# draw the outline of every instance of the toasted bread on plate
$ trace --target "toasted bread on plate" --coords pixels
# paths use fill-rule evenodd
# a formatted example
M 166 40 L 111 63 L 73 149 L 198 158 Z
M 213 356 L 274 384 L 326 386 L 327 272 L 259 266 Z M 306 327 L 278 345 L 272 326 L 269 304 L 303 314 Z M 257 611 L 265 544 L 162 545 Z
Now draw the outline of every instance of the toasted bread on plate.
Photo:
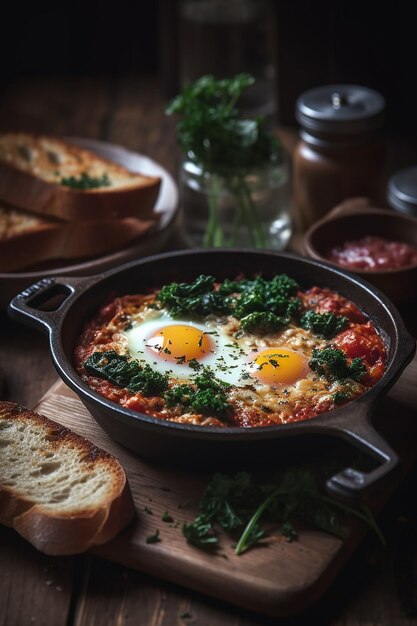
M 56 422 L 11 402 L 0 401 L 0 523 L 10 526 L 42 552 L 52 555 L 67 555 L 80 553 L 95 545 L 99 545 L 108 541 L 127 525 L 134 515 L 133 501 L 124 471 L 116 458 Z
M 0 202 L 0 272 L 14 272 L 53 259 L 72 259 L 91 258 L 121 249 L 124 245 L 129 245 L 150 230 L 155 225 L 153 220 L 142 220 L 132 217 L 117 220 L 75 221 L 69 222 L 29 213 Z
M 146 220 L 152 218 L 161 182 L 160 178 L 134 173 L 120 165 L 98 156 L 91 152 L 58 138 L 21 132 L 0 134 L 0 200 L 30 212 L 72 221 L 85 220 L 89 221 L 115 219 L 134 217 Z

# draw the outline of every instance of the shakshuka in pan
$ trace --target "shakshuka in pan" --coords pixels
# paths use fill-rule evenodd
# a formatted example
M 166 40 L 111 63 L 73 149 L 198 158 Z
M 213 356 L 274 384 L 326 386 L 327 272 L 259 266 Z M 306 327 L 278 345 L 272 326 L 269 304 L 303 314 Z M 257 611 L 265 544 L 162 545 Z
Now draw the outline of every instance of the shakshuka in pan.
M 76 369 L 87 385 L 106 398 L 134 411 L 169 421 L 211 427 L 260 427 L 305 420 L 333 409 L 362 395 L 380 379 L 385 369 L 387 350 L 373 323 L 354 303 L 328 288 L 316 286 L 303 290 L 295 280 L 283 273 L 269 279 L 260 276 L 221 280 L 203 274 L 190 283 L 170 283 L 146 293 L 112 297 L 85 326 L 75 351 Z

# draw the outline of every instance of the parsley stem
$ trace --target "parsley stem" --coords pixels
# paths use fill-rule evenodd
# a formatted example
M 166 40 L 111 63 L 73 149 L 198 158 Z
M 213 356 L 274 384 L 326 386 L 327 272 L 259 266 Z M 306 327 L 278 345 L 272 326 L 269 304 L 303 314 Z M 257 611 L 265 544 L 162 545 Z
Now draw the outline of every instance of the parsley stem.
M 206 232 L 204 238 L 203 245 L 204 247 L 219 246 L 222 244 L 222 233 L 218 223 L 218 192 L 219 182 L 216 175 L 212 174 L 211 177 L 208 202 L 209 200 L 209 217 Z
M 253 246 L 257 248 L 256 231 L 256 226 L 253 222 L 252 216 L 247 207 L 246 200 L 243 190 L 245 184 L 243 178 L 244 177 L 240 177 L 236 186 L 234 192 L 236 196 L 239 207 L 240 206 L 242 214 L 245 220 L 247 231 Z
M 242 534 L 235 548 L 235 554 L 240 555 L 244 552 L 249 548 L 251 544 L 250 539 L 254 528 L 265 511 L 278 494 L 280 490 L 279 486 L 265 499 L 257 509 L 249 521 Z
M 236 245 L 238 236 L 238 232 L 242 222 L 244 215 L 244 206 L 243 208 L 239 194 L 232 191 L 236 198 L 236 205 L 230 241 L 230 245 L 232 246 Z
M 320 495 L 319 499 L 330 504 L 335 507 L 360 519 L 368 524 L 373 530 L 384 547 L 387 544 L 386 539 L 378 525 L 371 511 L 368 506 L 362 504 L 362 511 L 354 508 L 338 500 L 328 497 L 324 495 Z
M 256 243 L 257 247 L 262 248 L 266 248 L 266 239 L 260 215 L 256 204 L 253 200 L 250 188 L 242 178 L 242 190 L 246 198 L 248 206 L 250 210 L 255 228 L 255 235 Z

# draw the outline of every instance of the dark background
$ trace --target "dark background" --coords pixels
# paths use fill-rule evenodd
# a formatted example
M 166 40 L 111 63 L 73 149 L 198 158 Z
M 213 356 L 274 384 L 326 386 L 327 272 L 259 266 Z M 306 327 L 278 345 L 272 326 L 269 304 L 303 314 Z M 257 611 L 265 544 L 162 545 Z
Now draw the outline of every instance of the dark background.
M 364 3 L 342 1 L 317 3 L 286 0 L 270 3 L 276 30 L 276 47 L 278 123 L 294 124 L 293 110 L 296 97 L 303 91 L 311 87 L 333 82 L 343 82 L 367 85 L 381 91 L 387 99 L 387 130 L 409 136 L 417 136 L 417 68 L 416 13 L 410 2 Z M 14 5 L 3 15 L 0 43 L 0 100 L 11 84 L 27 76 L 50 75 L 110 74 L 116 77 L 127 74 L 139 75 L 149 74 L 160 75 L 162 91 L 166 97 L 173 95 L 178 87 L 178 2 L 174 0 L 129 3 L 122 0 L 111 5 L 75 2 L 69 3 Z

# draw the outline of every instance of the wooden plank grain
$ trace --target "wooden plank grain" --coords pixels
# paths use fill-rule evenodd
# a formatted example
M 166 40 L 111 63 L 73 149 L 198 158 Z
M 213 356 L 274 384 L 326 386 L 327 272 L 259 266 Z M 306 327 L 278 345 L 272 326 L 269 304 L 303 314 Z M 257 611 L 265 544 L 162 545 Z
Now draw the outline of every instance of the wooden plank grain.
M 71 600 L 73 576 L 73 559 L 64 557 L 54 558 L 42 554 L 30 546 L 12 530 L 3 528 L 0 533 L 0 626 L 65 626 Z

